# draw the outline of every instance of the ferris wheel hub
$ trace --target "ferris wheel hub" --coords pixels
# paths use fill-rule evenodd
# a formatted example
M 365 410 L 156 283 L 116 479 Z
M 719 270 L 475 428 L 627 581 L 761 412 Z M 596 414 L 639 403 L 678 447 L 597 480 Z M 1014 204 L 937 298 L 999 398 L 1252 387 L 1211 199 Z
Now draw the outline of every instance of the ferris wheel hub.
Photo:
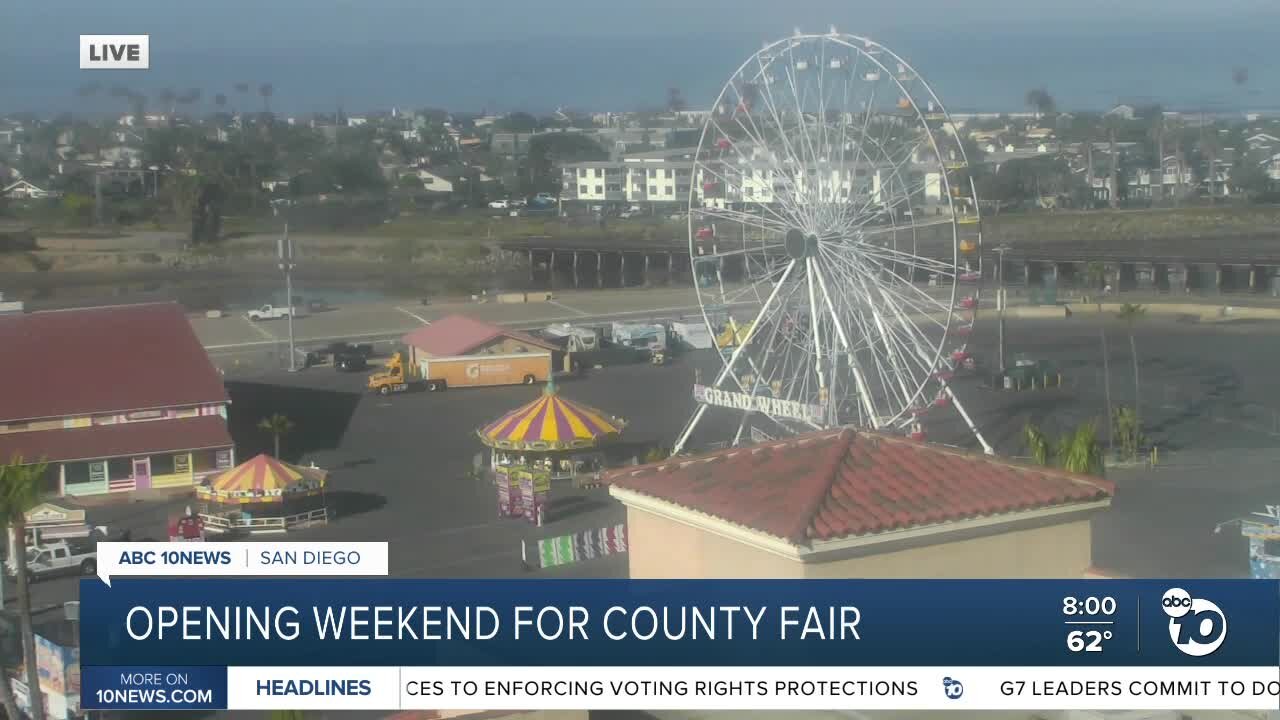
M 807 234 L 795 227 L 786 232 L 784 239 L 784 246 L 789 257 L 796 260 L 801 260 L 818 255 L 818 237 L 813 234 Z

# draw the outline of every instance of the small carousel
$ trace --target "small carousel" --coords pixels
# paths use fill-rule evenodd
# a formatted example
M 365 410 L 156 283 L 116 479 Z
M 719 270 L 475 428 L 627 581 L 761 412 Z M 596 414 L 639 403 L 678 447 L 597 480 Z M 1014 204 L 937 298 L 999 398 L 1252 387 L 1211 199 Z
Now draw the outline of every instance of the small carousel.
M 325 494 L 327 471 L 314 467 L 293 466 L 263 453 L 243 463 L 209 478 L 195 489 L 200 506 L 197 513 L 207 533 L 243 532 L 254 533 L 278 533 L 328 522 L 329 515 Z
M 549 382 L 542 396 L 478 430 L 477 434 L 483 444 L 491 448 L 490 465 L 497 486 L 500 514 L 537 520 L 553 481 L 573 481 L 592 476 L 606 467 L 605 447 L 618 438 L 626 422 L 601 411 L 563 398 L 553 382 Z

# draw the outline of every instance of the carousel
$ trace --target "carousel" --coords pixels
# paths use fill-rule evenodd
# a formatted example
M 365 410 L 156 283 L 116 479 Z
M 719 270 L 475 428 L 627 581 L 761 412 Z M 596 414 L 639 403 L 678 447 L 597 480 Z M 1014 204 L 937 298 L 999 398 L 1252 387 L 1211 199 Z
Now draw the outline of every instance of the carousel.
M 295 466 L 261 453 L 244 463 L 209 478 L 195 489 L 199 503 L 198 516 L 203 522 L 205 531 L 211 533 L 242 532 L 255 533 L 278 533 L 328 522 L 329 514 L 325 497 L 326 471 L 319 468 Z
M 500 515 L 522 516 L 534 521 L 543 507 L 552 482 L 592 477 L 606 466 L 605 446 L 618 438 L 626 422 L 601 411 L 563 398 L 552 380 L 548 383 L 542 396 L 478 430 L 477 434 L 483 444 L 491 448 L 490 465 L 498 490 Z

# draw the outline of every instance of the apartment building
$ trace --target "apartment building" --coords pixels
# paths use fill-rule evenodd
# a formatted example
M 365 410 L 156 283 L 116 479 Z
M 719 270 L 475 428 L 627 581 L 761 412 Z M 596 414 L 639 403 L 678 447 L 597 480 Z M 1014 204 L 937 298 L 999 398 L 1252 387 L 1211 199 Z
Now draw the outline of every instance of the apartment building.
M 691 192 L 695 206 L 720 207 L 775 203 L 784 197 L 814 198 L 824 202 L 876 203 L 910 190 L 914 204 L 938 203 L 942 194 L 942 169 L 922 157 L 899 168 L 865 162 L 845 163 L 813 163 L 801 170 L 783 170 L 763 152 L 751 153 L 753 157 L 706 161 L 699 167 L 694 158 L 694 148 L 631 154 L 612 161 L 579 162 L 563 166 L 562 201 L 607 205 L 682 205 L 690 201 Z

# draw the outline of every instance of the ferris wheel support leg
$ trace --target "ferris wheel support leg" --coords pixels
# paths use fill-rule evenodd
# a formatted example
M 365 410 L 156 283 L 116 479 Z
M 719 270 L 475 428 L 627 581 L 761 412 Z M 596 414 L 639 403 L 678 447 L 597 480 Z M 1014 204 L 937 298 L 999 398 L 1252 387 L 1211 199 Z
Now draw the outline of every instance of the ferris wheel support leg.
M 880 425 L 880 420 L 871 401 L 869 390 L 860 366 L 856 361 L 856 357 L 830 295 L 822 272 L 818 269 L 817 264 L 811 262 L 811 266 L 814 270 L 813 274 L 816 280 L 826 305 L 831 313 L 837 335 L 847 354 L 857 387 L 859 398 L 873 429 L 878 429 Z
M 694 414 L 681 433 L 672 449 L 671 455 L 674 456 L 680 453 L 683 449 L 689 438 L 705 413 L 707 408 L 706 404 L 700 404 Z
M 769 296 L 761 307 L 744 337 L 739 340 L 736 348 L 710 387 L 718 387 L 731 373 L 743 351 L 751 341 L 762 320 L 770 310 L 782 288 L 786 283 L 797 265 L 796 260 L 791 260 Z M 707 404 L 700 404 L 695 413 L 673 447 L 672 455 L 677 454 L 681 451 L 699 422 L 707 410 Z
M 738 446 L 741 440 L 742 435 L 750 416 L 750 412 L 744 412 L 734 437 L 733 444 L 734 448 Z
M 995 450 L 986 440 L 982 433 L 973 421 L 952 389 L 949 383 L 944 382 L 943 387 L 945 392 L 950 399 L 952 404 L 975 437 L 979 442 L 983 448 L 985 454 L 990 455 L 995 455 Z

